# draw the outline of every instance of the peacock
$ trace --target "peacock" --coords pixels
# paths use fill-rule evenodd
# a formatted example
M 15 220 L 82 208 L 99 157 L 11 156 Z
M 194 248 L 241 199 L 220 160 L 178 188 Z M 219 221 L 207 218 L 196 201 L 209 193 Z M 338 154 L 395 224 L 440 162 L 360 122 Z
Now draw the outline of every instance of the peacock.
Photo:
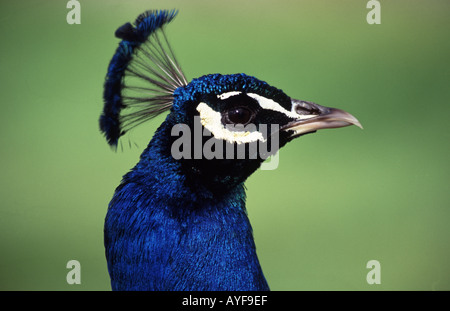
M 163 30 L 177 15 L 177 10 L 151 10 L 139 15 L 133 24 L 127 23 L 117 29 L 114 35 L 121 40 L 108 66 L 103 95 L 104 106 L 100 119 L 100 129 L 110 146 L 115 149 L 122 144 L 122 136 L 137 126 L 167 112 L 166 117 L 141 155 L 139 161 L 123 178 L 108 206 L 104 227 L 104 241 L 107 264 L 113 290 L 191 291 L 241 290 L 266 291 L 269 287 L 258 259 L 251 226 L 245 206 L 246 198 L 244 181 L 281 148 L 293 139 L 320 129 L 342 127 L 352 125 L 362 127 L 356 118 L 343 110 L 325 107 L 312 102 L 293 99 L 278 88 L 247 74 L 208 74 L 188 82 Z

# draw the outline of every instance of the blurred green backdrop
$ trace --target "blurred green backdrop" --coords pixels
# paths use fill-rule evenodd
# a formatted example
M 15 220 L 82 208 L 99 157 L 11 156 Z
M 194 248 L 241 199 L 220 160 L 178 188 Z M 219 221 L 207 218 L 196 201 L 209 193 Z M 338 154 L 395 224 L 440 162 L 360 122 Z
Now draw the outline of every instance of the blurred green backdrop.
M 123 174 L 132 167 L 163 117 L 135 130 L 129 138 L 140 146 L 112 152 L 99 132 L 97 122 L 102 106 L 102 86 L 108 63 L 118 43 L 113 34 L 116 28 L 147 9 L 180 8 L 180 14 L 167 30 L 171 43 L 185 72 L 190 79 L 209 73 L 248 73 L 282 89 L 290 96 L 348 110 L 363 123 L 365 130 L 351 127 L 306 136 L 281 149 L 279 168 L 272 171 L 258 171 L 248 181 L 248 211 L 254 230 L 260 260 L 272 290 L 450 290 L 450 284 L 449 116 L 450 80 L 450 2 L 445 0 L 413 1 L 381 1 L 381 25 L 367 25 L 365 0 L 251 1 L 174 1 L 95 1 L 81 0 L 81 25 L 66 24 L 67 1 L 8 1 L 0 3 L 0 86 L 1 92 L 0 135 L 1 177 L 0 192 L 0 290 L 110 290 L 103 247 L 103 222 L 108 203 Z M 71 258 L 81 262 L 81 285 L 68 285 L 66 264 Z M 366 263 L 373 258 L 381 263 L 381 285 L 368 285 Z

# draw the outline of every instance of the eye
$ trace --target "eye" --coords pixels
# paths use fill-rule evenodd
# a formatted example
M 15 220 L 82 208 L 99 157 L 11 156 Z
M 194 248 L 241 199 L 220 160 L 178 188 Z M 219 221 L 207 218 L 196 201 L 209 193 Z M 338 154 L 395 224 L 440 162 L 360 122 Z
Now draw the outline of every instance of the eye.
M 228 121 L 235 124 L 241 124 L 245 125 L 249 123 L 251 120 L 253 116 L 253 112 L 249 109 L 244 107 L 236 107 L 226 112 L 226 116 Z

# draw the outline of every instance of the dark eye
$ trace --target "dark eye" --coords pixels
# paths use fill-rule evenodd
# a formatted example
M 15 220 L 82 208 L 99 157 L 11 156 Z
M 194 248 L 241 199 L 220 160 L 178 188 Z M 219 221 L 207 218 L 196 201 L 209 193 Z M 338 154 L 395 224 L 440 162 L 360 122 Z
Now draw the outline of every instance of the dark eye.
M 232 109 L 227 112 L 227 119 L 232 123 L 237 124 L 241 124 L 245 125 L 250 122 L 253 116 L 253 115 L 252 111 L 244 107 L 237 107 Z

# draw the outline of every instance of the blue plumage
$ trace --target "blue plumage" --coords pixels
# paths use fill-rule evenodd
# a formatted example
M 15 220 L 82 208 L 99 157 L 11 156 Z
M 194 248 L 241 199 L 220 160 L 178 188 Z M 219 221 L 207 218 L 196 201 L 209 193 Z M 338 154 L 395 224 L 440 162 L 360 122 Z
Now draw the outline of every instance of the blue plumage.
M 129 65 L 139 51 L 143 50 L 142 45 L 149 37 L 157 32 L 162 30 L 163 26 L 173 20 L 178 12 L 177 11 L 149 11 L 142 14 L 136 19 L 134 28 L 130 23 L 123 24 L 115 33 L 116 37 L 123 39 L 120 43 L 109 65 L 105 81 L 103 98 L 105 103 L 103 113 L 100 118 L 100 129 L 105 135 L 108 142 L 111 146 L 116 146 L 120 137 L 125 134 L 120 114 L 121 110 L 127 106 L 122 94 L 125 79 L 127 75 L 127 69 L 130 71 Z M 158 77 L 155 78 L 147 77 L 150 83 L 158 83 Z M 174 91 L 170 87 L 168 91 Z M 130 72 L 135 74 L 137 72 Z
M 134 26 L 128 23 L 118 29 L 115 34 L 122 39 L 109 66 L 104 89 L 104 109 L 100 121 L 100 127 L 110 145 L 117 146 L 120 137 L 133 127 L 162 113 L 171 110 L 158 129 L 135 167 L 124 176 L 110 203 L 105 221 L 105 250 L 113 290 L 269 290 L 258 259 L 251 226 L 246 212 L 244 182 L 264 161 L 263 156 L 250 157 L 255 154 L 251 144 L 278 140 L 280 148 L 296 137 L 324 128 L 335 128 L 359 123 L 354 117 L 344 111 L 290 98 L 283 91 L 253 77 L 243 74 L 222 75 L 218 74 L 206 75 L 187 83 L 163 32 L 163 26 L 175 17 L 176 11 L 149 11 L 139 16 Z M 202 128 L 203 135 L 199 141 L 201 151 L 213 140 L 215 157 L 211 158 L 190 156 L 179 158 L 173 156 L 173 147 L 178 139 L 173 130 L 183 127 L 190 129 Z M 245 152 L 237 157 L 229 157 L 228 148 L 221 148 L 222 144 Z M 278 130 L 269 134 L 261 132 L 267 124 L 275 125 Z M 186 142 L 196 144 L 195 131 L 189 132 Z
M 142 155 L 140 161 L 132 171 L 126 175 L 111 201 L 105 223 L 105 238 L 106 252 L 113 290 L 266 290 L 268 287 L 257 258 L 250 225 L 245 210 L 245 195 L 243 184 L 234 187 L 232 191 L 221 194 L 216 194 L 197 184 L 195 189 L 187 184 L 181 165 L 167 155 L 166 144 L 162 142 L 169 128 L 165 123 L 157 132 L 149 146 Z

